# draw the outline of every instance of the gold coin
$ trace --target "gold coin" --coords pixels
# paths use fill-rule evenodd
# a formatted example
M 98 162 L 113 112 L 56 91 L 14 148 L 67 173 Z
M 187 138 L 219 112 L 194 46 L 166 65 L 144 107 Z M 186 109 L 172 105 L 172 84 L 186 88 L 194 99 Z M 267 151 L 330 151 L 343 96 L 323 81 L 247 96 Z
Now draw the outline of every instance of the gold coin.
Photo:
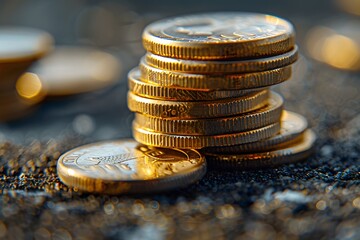
M 62 155 L 58 161 L 57 166 L 57 171 L 61 181 L 70 187 L 76 188 L 82 191 L 109 194 L 134 193 L 149 193 L 182 187 L 197 181 L 206 173 L 206 163 L 204 158 L 200 153 L 195 150 L 185 150 L 174 148 L 168 149 L 151 147 L 139 144 L 133 140 L 126 139 L 115 141 L 103 142 L 82 146 L 74 149 Z
M 42 57 L 52 49 L 53 43 L 53 38 L 47 33 L 43 31 L 35 29 L 28 28 L 2 27 L 0 30 L 0 64 L 4 63 L 33 61 Z
M 143 44 L 146 50 L 157 55 L 176 58 L 187 59 L 224 59 L 237 58 L 256 57 L 277 55 L 288 51 L 294 47 L 294 29 L 291 23 L 278 17 L 267 15 L 252 13 L 229 12 L 225 13 L 209 13 L 184 16 L 157 21 L 147 26 L 143 33 Z
M 43 56 L 52 49 L 53 39 L 49 34 L 43 31 L 35 29 L 27 28 L 1 27 L 0 30 L 0 93 L 15 91 L 15 87 L 17 79 L 28 70 L 28 69 L 35 61 Z
M 283 100 L 281 96 L 273 92 L 271 92 L 267 105 L 263 108 L 246 114 L 239 115 L 232 117 L 204 119 L 191 119 L 187 120 L 181 119 L 166 119 L 143 115 L 144 114 L 135 114 L 135 120 L 136 124 L 149 131 L 171 134 L 190 135 L 211 135 L 224 134 L 236 132 L 241 132 L 263 127 L 280 121 L 281 114 L 282 112 Z
M 244 73 L 264 71 L 278 68 L 290 65 L 296 61 L 298 57 L 298 49 L 296 45 L 295 48 L 290 51 L 280 55 L 258 59 L 240 60 L 207 61 L 189 60 L 178 59 L 165 57 L 153 54 L 148 52 L 145 56 L 145 60 L 147 64 L 153 67 L 158 68 L 169 71 L 174 71 L 190 73 L 201 74 L 215 74 Z
M 281 128 L 280 132 L 276 135 L 270 138 L 260 141 L 249 144 L 243 144 L 225 147 L 219 147 L 202 149 L 202 152 L 207 153 L 220 153 L 229 154 L 257 152 L 271 151 L 282 146 L 291 144 L 297 141 L 300 135 L 307 129 L 308 125 L 307 120 L 302 116 L 293 112 L 287 111 L 283 111 L 281 119 Z
M 114 84 L 118 79 L 121 68 L 119 60 L 110 54 L 93 48 L 83 47 L 62 46 L 55 49 L 53 53 L 42 59 L 33 67 L 32 71 L 39 76 L 47 92 L 48 96 L 60 96 L 73 95 L 98 90 Z
M 167 71 L 149 66 L 142 60 L 140 64 L 140 69 L 142 78 L 147 81 L 152 82 L 158 85 L 170 87 L 179 87 L 191 89 L 230 90 L 238 90 L 259 88 L 278 84 L 289 79 L 292 71 L 291 66 L 284 67 L 266 71 L 252 73 L 236 74 L 221 74 L 215 75 L 193 74 Z
M 306 159 L 312 152 L 313 146 L 316 139 L 315 133 L 311 130 L 307 130 L 303 133 L 303 137 L 301 141 L 289 146 L 271 151 L 267 152 L 256 153 L 240 154 L 223 154 L 207 153 L 206 156 L 209 165 L 217 169 L 221 168 L 234 169 L 247 169 L 264 168 L 275 167 L 284 164 L 296 163 L 298 161 Z
M 162 118 L 180 118 L 184 119 L 195 118 L 209 118 L 236 115 L 254 110 L 262 107 L 266 105 L 269 94 L 268 90 L 263 90 L 263 91 L 246 96 L 237 98 L 223 99 L 212 101 L 195 101 L 191 102 L 169 101 L 151 99 L 138 96 L 128 91 L 128 107 L 131 111 Z
M 228 146 L 247 143 L 259 141 L 273 136 L 279 132 L 280 128 L 280 123 L 276 123 L 260 128 L 248 131 L 228 134 L 218 135 L 202 135 L 198 136 L 182 135 L 174 135 L 148 131 L 140 126 L 135 122 L 133 122 L 133 134 L 135 139 L 139 142 L 147 145 L 172 148 L 172 147 L 188 149 L 200 149 L 206 147 L 224 146 Z
M 220 99 L 241 97 L 242 96 L 261 91 L 263 89 L 235 90 L 218 90 L 196 89 L 190 89 L 178 87 L 169 87 L 158 85 L 153 83 L 140 80 L 141 75 L 138 68 L 135 68 L 129 72 L 128 77 L 129 90 L 135 94 L 144 97 L 155 99 L 167 100 L 188 101 L 202 101 Z

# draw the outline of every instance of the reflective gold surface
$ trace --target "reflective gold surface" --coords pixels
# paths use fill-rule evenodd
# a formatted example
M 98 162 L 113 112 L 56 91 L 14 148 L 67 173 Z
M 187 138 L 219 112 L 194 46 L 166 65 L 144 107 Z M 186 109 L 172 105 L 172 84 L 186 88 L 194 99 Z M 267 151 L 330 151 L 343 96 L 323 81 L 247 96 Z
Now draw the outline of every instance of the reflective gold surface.
M 162 86 L 177 87 L 181 87 L 191 89 L 227 90 L 239 90 L 266 87 L 280 83 L 287 80 L 291 77 L 291 66 L 284 67 L 266 71 L 250 73 L 238 74 L 193 74 L 169 71 L 164 70 L 152 67 L 147 64 L 142 60 L 139 67 L 141 72 L 141 75 L 144 80 L 149 81 Z
M 84 191 L 110 194 L 129 193 L 141 193 L 152 192 L 182 187 L 198 180 L 204 175 L 206 168 L 206 163 L 204 157 L 198 152 L 194 150 L 189 150 L 157 148 L 146 146 L 129 139 L 123 140 L 97 143 L 83 146 L 70 151 L 61 156 L 58 162 L 57 169 L 61 181 L 70 186 Z
M 221 168 L 242 169 L 266 168 L 271 167 L 275 167 L 284 164 L 296 163 L 297 162 L 305 159 L 312 153 L 312 149 L 316 140 L 316 134 L 311 130 L 306 130 L 303 134 L 302 138 L 300 141 L 288 146 L 284 146 L 275 150 L 267 152 L 263 152 L 244 154 L 223 154 L 207 153 L 206 158 L 209 164 L 215 167 Z
M 202 153 L 219 153 L 230 154 L 251 153 L 255 153 L 259 152 L 270 151 L 276 149 L 282 148 L 282 146 L 291 144 L 299 140 L 299 138 L 303 132 L 307 129 L 308 125 L 307 120 L 302 116 L 293 112 L 287 111 L 283 111 L 281 119 L 281 127 L 280 132 L 276 135 L 270 138 L 260 141 L 255 142 L 248 144 L 243 144 L 225 147 L 217 147 L 202 149 Z
M 231 117 L 198 119 L 168 119 L 149 116 L 142 114 L 135 114 L 135 120 L 136 124 L 147 130 L 161 133 L 185 135 L 205 135 L 228 134 L 235 132 L 241 132 L 263 127 L 280 121 L 283 104 L 283 100 L 281 96 L 273 92 L 271 93 L 266 106 L 255 111 Z
M 234 132 L 229 134 L 217 135 L 175 135 L 149 131 L 140 126 L 133 121 L 133 135 L 135 139 L 139 142 L 147 145 L 171 148 L 174 147 L 178 148 L 195 149 L 200 149 L 206 147 L 215 147 L 228 146 L 254 142 L 266 139 L 276 135 L 280 130 L 280 124 L 276 123 L 260 128 L 248 131 L 240 132 Z
M 146 50 L 155 54 L 163 56 L 185 59 L 222 59 L 252 57 L 269 56 L 283 53 L 289 51 L 294 45 L 294 30 L 292 24 L 284 20 L 273 16 L 253 13 L 229 12 L 224 13 L 206 13 L 167 19 L 152 23 L 143 31 L 143 43 Z
M 237 98 L 222 99 L 211 101 L 195 101 L 191 102 L 169 101 L 151 99 L 137 96 L 131 92 L 128 92 L 128 106 L 131 111 L 162 118 L 180 118 L 184 119 L 197 118 L 206 118 L 230 116 L 252 111 L 262 107 L 266 105 L 269 94 L 268 90 L 264 90 L 260 92 Z
M 219 90 L 197 89 L 192 89 L 180 87 L 168 87 L 141 80 L 141 74 L 138 68 L 134 68 L 129 72 L 128 76 L 128 80 L 129 90 L 135 94 L 143 97 L 162 100 L 192 101 L 200 101 L 222 99 L 231 98 L 235 98 L 251 94 L 263 90 L 262 88 L 257 89 L 237 90 Z
M 165 57 L 153 54 L 148 52 L 145 56 L 145 62 L 149 65 L 153 67 L 158 68 L 169 71 L 176 71 L 199 74 L 213 74 L 244 73 L 264 71 L 278 68 L 283 67 L 289 65 L 293 63 L 297 60 L 298 54 L 298 47 L 296 46 L 292 50 L 283 54 L 278 55 L 270 57 L 254 59 L 240 60 L 205 61 L 193 60 L 188 60 L 172 58 Z

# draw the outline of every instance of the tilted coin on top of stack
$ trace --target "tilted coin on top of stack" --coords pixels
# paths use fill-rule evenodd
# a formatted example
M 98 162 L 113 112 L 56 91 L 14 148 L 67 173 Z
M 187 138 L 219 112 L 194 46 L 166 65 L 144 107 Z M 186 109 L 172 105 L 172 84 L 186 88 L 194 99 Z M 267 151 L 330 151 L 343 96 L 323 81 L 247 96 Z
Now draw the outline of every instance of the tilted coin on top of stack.
M 81 147 L 63 155 L 58 162 L 58 174 L 64 183 L 84 191 L 115 194 L 120 193 L 138 193 L 172 189 L 189 184 L 198 180 L 204 175 L 207 163 L 216 168 L 242 169 L 271 167 L 287 163 L 293 163 L 306 158 L 311 152 L 316 136 L 308 127 L 306 119 L 298 114 L 283 110 L 283 98 L 275 92 L 268 90 L 270 86 L 280 83 L 289 79 L 291 75 L 291 66 L 297 59 L 298 48 L 295 44 L 294 29 L 289 22 L 273 16 L 250 13 L 234 13 L 229 12 L 193 15 L 163 20 L 149 25 L 143 32 L 143 44 L 148 53 L 140 60 L 140 66 L 130 71 L 128 77 L 129 83 L 128 108 L 136 114 L 133 123 L 133 134 L 138 143 L 130 140 L 116 141 Z
M 298 49 L 295 43 L 295 33 L 292 24 L 278 17 L 253 13 L 226 12 L 191 15 L 161 20 L 147 26 L 143 33 L 143 43 L 147 52 L 140 62 L 140 66 L 129 72 L 129 83 L 128 106 L 131 111 L 136 112 L 133 127 L 134 138 L 140 143 L 152 146 L 172 148 L 199 149 L 206 156 L 208 163 L 217 167 L 244 168 L 259 168 L 294 162 L 304 158 L 310 154 L 315 137 L 314 133 L 307 129 L 306 119 L 297 114 L 282 110 L 283 100 L 281 96 L 269 90 L 269 87 L 287 80 L 291 77 L 291 66 L 297 60 Z

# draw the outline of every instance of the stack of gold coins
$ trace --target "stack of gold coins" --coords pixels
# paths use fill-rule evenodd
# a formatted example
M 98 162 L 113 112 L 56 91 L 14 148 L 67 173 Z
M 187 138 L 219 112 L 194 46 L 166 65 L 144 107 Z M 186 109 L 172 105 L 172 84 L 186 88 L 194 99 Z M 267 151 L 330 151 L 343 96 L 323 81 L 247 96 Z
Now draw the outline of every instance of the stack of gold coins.
M 30 111 L 32 107 L 44 97 L 44 93 L 41 82 L 35 74 L 25 73 L 32 64 L 52 49 L 53 39 L 48 33 L 36 29 L 22 28 L 2 27 L 0 30 L 0 121 L 6 121 L 14 119 Z
M 307 120 L 298 114 L 283 110 L 283 98 L 275 92 L 269 90 L 270 86 L 284 82 L 291 77 L 291 66 L 297 59 L 298 48 L 295 44 L 295 34 L 292 24 L 278 17 L 260 14 L 228 12 L 191 15 L 158 21 L 147 26 L 143 33 L 143 44 L 147 52 L 140 62 L 139 66 L 129 72 L 128 108 L 136 113 L 133 125 L 133 133 L 135 140 L 146 145 L 165 148 L 198 149 L 205 155 L 209 164 L 217 167 L 242 169 L 275 166 L 280 164 L 296 162 L 307 157 L 310 153 L 316 137 L 312 131 L 307 129 Z

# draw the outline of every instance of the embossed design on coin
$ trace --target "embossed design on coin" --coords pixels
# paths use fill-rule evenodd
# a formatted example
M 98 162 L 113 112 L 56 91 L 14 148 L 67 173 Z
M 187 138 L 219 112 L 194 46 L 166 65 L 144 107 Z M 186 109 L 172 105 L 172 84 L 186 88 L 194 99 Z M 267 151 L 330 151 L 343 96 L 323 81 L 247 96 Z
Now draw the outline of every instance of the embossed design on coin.
M 245 41 L 260 39 L 277 36 L 287 33 L 289 30 L 289 25 L 285 24 L 274 24 L 276 17 L 248 14 L 233 14 L 212 14 L 186 17 L 174 19 L 174 24 L 168 25 L 164 23 L 164 28 L 158 31 L 169 39 L 174 39 L 177 41 L 182 41 L 217 42 L 222 42 Z M 157 33 L 156 28 L 153 32 Z
M 132 140 L 125 140 L 121 141 L 105 142 L 93 144 L 77 148 L 61 156 L 58 162 L 58 173 L 61 180 L 67 185 L 91 192 L 101 192 L 113 194 L 125 192 L 131 192 L 135 193 L 156 191 L 168 189 L 186 185 L 199 179 L 205 173 L 206 165 L 203 157 L 196 150 L 167 149 L 150 147 L 139 144 Z
M 294 45 L 294 31 L 291 23 L 279 18 L 273 16 L 253 13 L 229 12 L 224 13 L 209 13 L 180 17 L 159 21 L 151 24 L 144 30 L 143 37 L 144 46 L 148 51 L 159 55 L 187 59 L 226 59 L 224 58 L 267 56 L 283 53 L 289 51 Z

